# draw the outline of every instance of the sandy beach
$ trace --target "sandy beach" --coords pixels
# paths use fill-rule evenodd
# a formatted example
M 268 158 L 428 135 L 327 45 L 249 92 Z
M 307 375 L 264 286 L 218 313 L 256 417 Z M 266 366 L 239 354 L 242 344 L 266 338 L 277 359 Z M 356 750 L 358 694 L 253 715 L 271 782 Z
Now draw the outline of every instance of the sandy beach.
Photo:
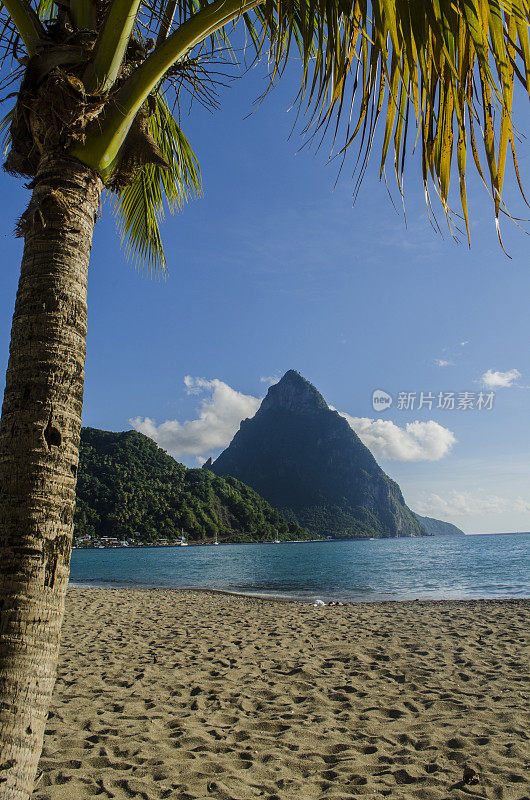
M 361 604 L 322 608 L 215 594 L 161 590 L 69 588 L 58 678 L 40 766 L 42 773 L 34 796 L 39 800 L 83 800 L 94 797 L 193 800 L 339 800 L 361 797 L 424 798 L 480 797 L 521 800 L 530 798 L 529 638 L 530 600 Z M 480 777 L 479 783 L 461 784 L 466 762 Z

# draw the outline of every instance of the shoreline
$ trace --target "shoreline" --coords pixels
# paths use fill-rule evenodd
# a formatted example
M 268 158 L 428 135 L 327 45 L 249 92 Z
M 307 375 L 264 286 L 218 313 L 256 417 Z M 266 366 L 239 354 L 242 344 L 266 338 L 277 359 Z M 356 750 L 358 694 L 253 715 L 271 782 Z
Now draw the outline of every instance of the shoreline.
M 79 579 L 69 582 L 67 591 L 81 589 L 107 591 L 159 592 L 166 592 L 180 594 L 192 594 L 218 595 L 260 601 L 307 605 L 314 605 L 314 597 L 289 596 L 280 594 L 270 594 L 255 592 L 246 592 L 220 588 L 198 587 L 184 587 L 157 585 L 149 585 L 118 583 L 114 584 Z M 406 599 L 400 598 L 370 599 L 350 599 L 341 601 L 342 605 L 337 607 L 385 605 L 386 604 L 412 605 L 423 604 L 433 604 L 438 606 L 442 604 L 507 603 L 521 603 L 530 605 L 530 596 L 506 596 L 501 597 L 443 598 L 420 598 Z M 329 607 L 327 601 L 324 606 Z
M 74 544 L 71 550 L 121 550 L 149 548 L 176 548 L 184 546 L 189 547 L 232 546 L 238 546 L 270 544 L 294 544 L 323 543 L 333 541 L 374 541 L 378 539 L 369 539 L 366 537 L 355 537 L 341 538 L 325 537 L 327 538 L 305 539 L 267 540 L 249 541 L 230 541 L 216 542 L 213 540 L 189 540 L 183 545 L 180 541 L 160 543 L 155 542 L 103 545 L 86 545 Z M 424 537 L 406 537 L 409 538 L 426 538 Z M 378 537 L 382 539 L 386 537 Z
M 265 544 L 304 544 L 361 541 L 390 541 L 398 539 L 424 539 L 428 538 L 459 539 L 464 537 L 529 535 L 528 531 L 515 531 L 513 532 L 478 533 L 446 534 L 431 534 L 427 536 L 415 537 L 337 537 L 330 537 L 310 539 L 297 539 L 250 541 L 229 541 L 217 542 L 218 546 L 231 546 Z M 180 542 L 170 543 L 132 543 L 125 545 L 86 545 L 74 544 L 72 550 L 120 550 L 148 548 L 174 548 L 183 546 Z M 208 547 L 216 545 L 215 540 L 198 540 L 196 541 L 188 541 L 185 546 L 196 547 Z

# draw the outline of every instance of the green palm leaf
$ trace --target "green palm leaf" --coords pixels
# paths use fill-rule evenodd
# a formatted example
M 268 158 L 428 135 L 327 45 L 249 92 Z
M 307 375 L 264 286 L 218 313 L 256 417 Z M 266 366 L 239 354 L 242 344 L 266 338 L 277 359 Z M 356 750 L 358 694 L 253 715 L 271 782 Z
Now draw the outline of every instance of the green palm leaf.
M 356 192 L 362 179 L 373 147 L 376 127 L 382 118 L 385 127 L 380 154 L 381 175 L 391 154 L 399 190 L 403 190 L 404 172 L 409 148 L 419 141 L 424 186 L 428 205 L 432 207 L 428 192 L 434 187 L 451 228 L 455 218 L 449 201 L 451 178 L 458 176 L 461 212 L 469 239 L 466 175 L 469 163 L 474 163 L 491 194 L 498 231 L 500 212 L 507 213 L 501 198 L 508 150 L 512 153 L 515 173 L 519 177 L 511 115 L 515 76 L 530 93 L 529 0 L 338 0 L 266 0 L 258 5 L 242 0 L 237 12 L 248 30 L 249 40 L 259 55 L 268 55 L 272 84 L 297 49 L 302 72 L 298 97 L 299 110 L 308 116 L 304 131 L 322 140 L 331 124 L 335 137 L 345 133 L 342 155 L 355 143 L 358 149 Z M 216 5 L 198 0 L 178 0 L 176 17 L 179 23 L 199 18 L 204 9 Z
M 516 78 L 530 94 L 530 0 L 262 0 L 143 0 L 137 21 L 145 36 L 162 25 L 160 45 L 111 92 L 113 98 L 98 126 L 70 151 L 106 178 L 111 177 L 131 125 L 149 94 L 169 85 L 172 73 L 193 62 L 193 52 L 208 53 L 207 43 L 231 50 L 230 40 L 239 20 L 246 26 L 250 46 L 269 59 L 271 87 L 295 54 L 301 70 L 297 100 L 300 113 L 306 115 L 305 133 L 324 141 L 328 130 L 341 145 L 339 152 L 344 158 L 354 143 L 358 151 L 356 167 L 358 189 L 373 149 L 377 125 L 383 120 L 384 130 L 380 147 L 380 172 L 391 159 L 401 193 L 409 149 L 419 142 L 422 175 L 428 207 L 433 186 L 451 228 L 455 218 L 450 199 L 450 184 L 458 175 L 459 201 L 469 239 L 466 177 L 470 164 L 475 166 L 491 195 L 498 232 L 500 213 L 507 213 L 502 196 L 509 147 L 517 180 L 521 187 L 515 144 L 517 137 L 511 120 Z M 199 186 L 198 168 L 187 143 L 160 98 L 150 124 L 170 167 L 165 174 L 157 165 L 138 171 L 131 185 L 122 191 L 118 202 L 121 231 L 129 236 L 130 252 L 147 255 L 149 268 L 164 265 L 158 226 L 163 210 L 163 195 L 167 190 L 169 203 L 181 202 L 189 190 Z M 55 0 L 36 0 L 41 17 L 54 13 Z M 8 0 L 18 8 L 27 0 Z M 140 207 L 147 217 L 142 224 Z
M 434 185 L 450 226 L 454 223 L 449 197 L 453 158 L 456 152 L 462 214 L 469 239 L 469 229 L 465 179 L 468 149 L 483 180 L 485 164 L 498 232 L 500 211 L 507 213 L 501 198 L 509 145 L 516 175 L 519 180 L 511 113 L 516 75 L 530 93 L 530 49 L 528 37 L 530 10 L 529 0 L 370 0 L 298 0 L 271 7 L 265 2 L 262 20 L 270 45 L 269 56 L 277 70 L 288 54 L 291 40 L 294 36 L 303 56 L 302 86 L 298 100 L 308 116 L 307 133 L 325 132 L 333 119 L 336 138 L 342 122 L 346 132 L 343 154 L 355 143 L 358 147 L 356 192 L 371 154 L 377 124 L 382 117 L 385 123 L 380 156 L 381 176 L 391 150 L 398 187 L 402 191 L 408 146 L 420 141 L 423 179 L 428 205 L 430 185 Z M 484 151 L 480 155 L 476 141 L 480 141 Z
M 56 16 L 57 12 L 57 6 L 54 0 L 38 0 L 37 7 L 37 13 L 40 19 L 44 21 L 51 20 Z
M 2 156 L 5 157 L 11 145 L 11 126 L 14 115 L 15 109 L 13 106 L 4 116 L 0 122 L 0 136 Z
M 188 199 L 201 193 L 201 180 L 199 164 L 185 136 L 173 116 L 162 94 L 157 94 L 155 110 L 149 120 L 150 132 L 168 165 L 167 169 L 151 163 L 137 170 L 130 185 L 119 190 L 115 205 L 122 242 L 126 242 L 126 256 L 134 258 L 137 265 L 145 266 L 150 274 L 166 273 L 167 267 L 158 223 L 164 218 L 164 204 L 174 214 Z

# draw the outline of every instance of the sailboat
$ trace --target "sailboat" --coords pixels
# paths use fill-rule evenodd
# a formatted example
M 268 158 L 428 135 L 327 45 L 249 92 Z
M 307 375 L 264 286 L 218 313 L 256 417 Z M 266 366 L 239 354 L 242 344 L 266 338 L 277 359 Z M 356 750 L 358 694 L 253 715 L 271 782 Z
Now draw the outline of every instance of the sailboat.
M 188 543 L 186 539 L 182 530 L 181 531 L 181 536 L 179 544 L 179 546 L 188 546 Z
M 218 539 L 218 535 L 216 531 L 215 535 L 215 539 L 213 544 L 215 545 L 219 545 Z

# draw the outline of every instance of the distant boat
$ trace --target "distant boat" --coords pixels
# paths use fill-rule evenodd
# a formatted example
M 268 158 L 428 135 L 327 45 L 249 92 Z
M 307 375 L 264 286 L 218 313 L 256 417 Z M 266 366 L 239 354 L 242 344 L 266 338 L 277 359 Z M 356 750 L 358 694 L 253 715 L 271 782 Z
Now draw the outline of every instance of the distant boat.
M 180 541 L 178 544 L 178 546 L 188 546 L 188 543 L 183 532 L 181 532 L 181 536 Z
M 274 538 L 274 543 L 281 543 L 278 537 L 278 536 L 277 534 L 275 540 Z
M 219 545 L 218 539 L 218 535 L 216 532 L 215 537 L 215 539 L 213 544 L 215 545 Z

